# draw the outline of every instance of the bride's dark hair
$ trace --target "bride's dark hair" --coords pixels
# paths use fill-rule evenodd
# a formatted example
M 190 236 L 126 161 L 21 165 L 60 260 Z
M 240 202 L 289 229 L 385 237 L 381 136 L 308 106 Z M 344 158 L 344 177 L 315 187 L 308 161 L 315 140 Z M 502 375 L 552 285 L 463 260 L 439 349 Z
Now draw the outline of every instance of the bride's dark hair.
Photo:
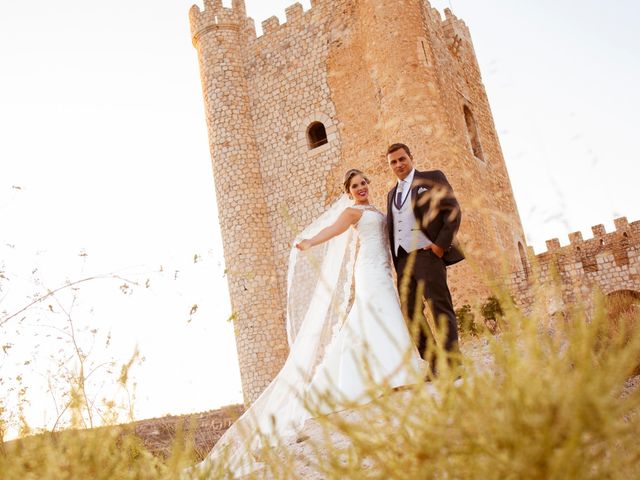
M 360 170 L 358 169 L 349 169 L 345 174 L 343 185 L 346 193 L 349 193 L 350 182 L 353 177 L 357 175 L 361 175 L 368 185 L 370 182 L 369 178 Z

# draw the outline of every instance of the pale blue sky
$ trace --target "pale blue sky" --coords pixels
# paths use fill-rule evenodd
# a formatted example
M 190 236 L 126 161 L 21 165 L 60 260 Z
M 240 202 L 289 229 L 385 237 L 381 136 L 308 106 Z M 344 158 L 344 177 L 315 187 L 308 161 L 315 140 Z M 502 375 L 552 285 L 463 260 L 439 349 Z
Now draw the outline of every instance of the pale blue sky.
M 43 283 L 49 286 L 89 272 L 156 268 L 157 264 L 181 272 L 177 281 L 165 277 L 154 282 L 154 290 L 126 297 L 112 295 L 117 286 L 94 286 L 82 292 L 88 310 L 81 320 L 113 331 L 112 352 L 124 357 L 138 343 L 147 360 L 138 370 L 137 414 L 140 418 L 212 408 L 241 399 L 231 324 L 225 321 L 230 311 L 224 271 L 196 53 L 191 44 L 187 12 L 193 1 L 1 0 L 0 13 L 0 257 L 16 280 L 0 305 L 0 309 L 10 309 L 24 301 L 33 268 L 38 267 Z M 638 132 L 640 68 L 638 61 L 640 8 L 636 1 L 581 1 L 447 0 L 431 2 L 440 9 L 450 5 L 470 28 L 528 242 L 541 252 L 546 239 L 557 236 L 565 243 L 567 232 L 580 229 L 589 238 L 591 224 L 603 223 L 611 229 L 614 216 L 627 215 L 630 221 L 640 219 Z M 247 0 L 247 8 L 257 23 L 276 13 L 284 22 L 284 9 L 292 2 Z M 48 408 L 45 395 L 38 397 L 38 372 L 30 376 L 38 403 L 31 417 L 34 424 L 46 424 L 40 409 Z M 14 360 L 32 357 L 34 344 L 21 339 L 13 350 Z M 185 313 L 194 302 L 201 308 L 190 324 Z M 80 265 L 79 251 L 88 252 L 87 265 Z M 205 260 L 195 265 L 190 261 L 196 252 Z

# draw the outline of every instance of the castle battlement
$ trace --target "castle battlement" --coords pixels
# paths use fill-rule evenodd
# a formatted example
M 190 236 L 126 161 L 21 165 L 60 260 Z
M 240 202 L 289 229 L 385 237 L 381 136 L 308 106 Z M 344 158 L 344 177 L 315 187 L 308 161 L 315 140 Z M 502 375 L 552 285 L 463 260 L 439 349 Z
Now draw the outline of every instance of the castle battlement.
M 460 19 L 448 8 L 444 8 L 444 19 L 438 9 L 431 6 L 428 0 L 425 0 L 426 7 L 426 11 L 429 15 L 431 20 L 439 34 L 445 41 L 450 51 L 450 53 L 457 57 L 463 41 L 472 44 L 470 31 L 464 21 Z
M 224 29 L 238 30 L 244 28 L 249 32 L 248 41 L 258 40 L 262 43 L 269 41 L 271 37 L 293 28 L 299 28 L 304 25 L 305 21 L 311 18 L 315 10 L 320 7 L 324 0 L 311 0 L 311 8 L 305 11 L 301 3 L 297 2 L 285 8 L 285 22 L 281 24 L 278 17 L 274 15 L 261 22 L 262 35 L 257 36 L 253 18 L 247 17 L 244 0 L 233 0 L 232 7 L 224 7 L 221 0 L 204 0 L 204 9 L 202 10 L 196 5 L 192 6 L 189 13 L 192 34 L 194 45 L 198 37 L 211 30 Z M 448 8 L 444 9 L 444 19 L 439 9 L 430 6 L 429 0 L 425 0 L 426 8 L 439 31 L 455 54 L 463 39 L 471 43 L 470 31 L 464 21 L 460 19 Z
M 445 19 L 441 24 L 443 34 L 446 39 L 451 52 L 454 56 L 458 56 L 460 48 L 463 42 L 465 42 L 471 45 L 472 43 L 470 31 L 464 21 L 457 18 L 448 8 L 444 10 L 445 14 Z
M 268 42 L 275 36 L 293 28 L 299 28 L 305 25 L 313 16 L 316 10 L 321 7 L 323 3 L 330 4 L 324 0 L 311 0 L 311 8 L 305 11 L 301 4 L 297 2 L 291 5 L 285 9 L 286 22 L 281 23 L 278 17 L 274 15 L 261 22 L 263 34 L 258 37 L 254 34 L 250 40 L 256 40 L 261 44 Z M 424 0 L 427 10 L 435 24 L 439 33 L 446 41 L 451 53 L 457 56 L 460 47 L 463 41 L 472 43 L 470 31 L 465 22 L 459 18 L 448 8 L 444 9 L 444 19 L 441 12 L 436 8 L 432 7 L 428 0 Z
M 305 11 L 302 5 L 297 2 L 285 8 L 285 22 L 281 24 L 279 18 L 274 15 L 265 20 L 261 24 L 263 34 L 256 39 L 261 43 L 268 42 L 274 36 L 282 32 L 302 27 L 315 11 L 314 8 L 318 6 L 318 1 L 312 1 L 312 6 L 310 10 Z
M 640 291 L 640 221 L 629 223 L 625 216 L 614 220 L 615 230 L 607 233 L 603 224 L 591 226 L 593 237 L 585 240 L 581 232 L 573 232 L 568 235 L 569 245 L 561 245 L 558 237 L 546 241 L 547 250 L 538 254 L 533 254 L 533 249 L 529 248 L 529 259 L 532 265 L 513 273 L 510 279 L 510 287 L 520 305 L 528 306 L 532 304 L 535 294 L 531 289 L 533 278 L 542 286 L 555 284 L 560 280 L 562 301 L 556 304 L 570 305 L 578 300 L 587 300 L 594 287 L 607 294 L 621 290 Z
M 300 3 L 296 3 L 291 5 L 285 9 L 286 22 L 282 24 L 279 23 L 278 17 L 274 16 L 270 17 L 262 22 L 262 27 L 263 33 L 262 37 L 273 34 L 288 27 L 294 27 L 301 24 L 305 13 L 303 7 Z
M 194 45 L 199 36 L 208 31 L 219 29 L 239 29 L 246 25 L 250 33 L 249 40 L 254 40 L 258 38 L 265 42 L 271 36 L 290 27 L 299 27 L 303 22 L 304 17 L 311 12 L 311 8 L 306 13 L 301 3 L 296 2 L 285 9 L 286 22 L 281 24 L 279 18 L 274 15 L 261 22 L 262 30 L 262 35 L 258 37 L 255 30 L 254 20 L 246 15 L 244 0 L 234 0 L 231 8 L 223 7 L 222 0 L 204 0 L 204 11 L 196 5 L 192 6 L 189 13 L 191 29 Z M 312 9 L 319 4 L 319 0 L 311 0 Z
M 554 238 L 546 241 L 547 250 L 535 255 L 540 261 L 544 261 L 558 255 L 567 256 L 578 256 L 583 260 L 594 260 L 594 256 L 604 251 L 615 251 L 619 256 L 631 249 L 637 248 L 640 243 L 640 221 L 629 223 L 626 217 L 622 217 L 614 220 L 615 228 L 613 232 L 606 233 L 604 225 L 600 224 L 591 227 L 593 237 L 589 239 L 584 240 L 581 231 L 573 232 L 568 235 L 569 244 L 562 247 L 558 238 Z
M 232 7 L 224 7 L 221 0 L 204 0 L 204 9 L 202 10 L 195 4 L 190 8 L 189 13 L 191 32 L 194 45 L 202 34 L 212 30 L 225 29 L 238 30 L 247 23 L 246 10 L 244 0 L 233 0 Z
M 465 22 L 459 18 L 448 8 L 444 8 L 444 19 L 441 13 L 437 8 L 431 6 L 429 2 L 425 0 L 428 12 L 432 20 L 438 27 L 440 31 L 446 35 L 454 33 L 463 33 L 470 41 L 470 32 Z

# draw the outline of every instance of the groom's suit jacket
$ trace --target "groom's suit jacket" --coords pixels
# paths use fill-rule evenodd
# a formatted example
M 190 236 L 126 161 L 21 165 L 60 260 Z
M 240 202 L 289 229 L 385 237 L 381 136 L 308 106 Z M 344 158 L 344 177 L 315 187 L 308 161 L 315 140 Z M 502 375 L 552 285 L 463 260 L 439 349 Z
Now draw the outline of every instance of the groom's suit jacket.
M 443 172 L 439 170 L 421 172 L 416 170 L 411 187 L 411 198 L 414 214 L 421 230 L 431 242 L 442 248 L 445 252 L 442 258 L 446 266 L 454 264 L 464 259 L 464 255 L 455 241 L 455 236 L 461 223 L 461 210 L 452 188 Z M 397 264 L 397 258 L 395 254 L 393 214 L 392 204 L 396 194 L 397 185 L 388 193 L 387 206 L 387 215 L 388 229 L 394 264 Z

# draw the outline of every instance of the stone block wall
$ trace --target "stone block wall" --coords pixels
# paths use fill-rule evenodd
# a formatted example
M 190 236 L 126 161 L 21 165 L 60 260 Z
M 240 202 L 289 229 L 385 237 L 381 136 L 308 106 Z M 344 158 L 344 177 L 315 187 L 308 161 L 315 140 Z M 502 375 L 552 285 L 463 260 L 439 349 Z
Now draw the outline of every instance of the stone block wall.
M 580 232 L 570 233 L 568 245 L 562 246 L 557 238 L 546 241 L 547 251 L 536 255 L 530 250 L 530 267 L 513 273 L 509 280 L 509 288 L 518 304 L 528 310 L 532 307 L 541 288 L 549 300 L 548 313 L 552 315 L 558 312 L 566 312 L 572 305 L 581 304 L 589 305 L 595 288 L 606 295 L 622 291 L 634 292 L 640 295 L 640 220 L 629 224 L 626 217 L 615 219 L 615 231 L 607 233 L 601 224 L 592 227 L 593 238 L 584 240 Z

